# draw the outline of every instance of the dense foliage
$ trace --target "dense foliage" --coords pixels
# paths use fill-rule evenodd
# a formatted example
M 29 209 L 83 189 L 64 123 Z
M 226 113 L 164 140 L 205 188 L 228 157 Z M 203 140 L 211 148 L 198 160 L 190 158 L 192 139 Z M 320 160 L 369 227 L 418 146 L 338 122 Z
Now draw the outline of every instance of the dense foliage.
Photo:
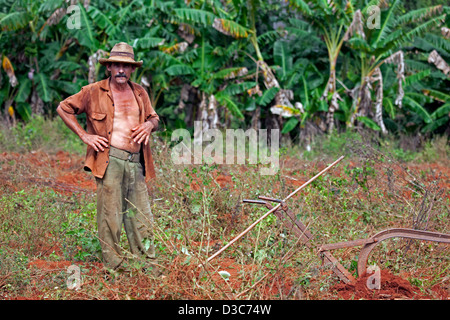
M 237 127 L 278 128 L 295 139 L 307 139 L 318 133 L 364 126 L 385 134 L 424 134 L 449 133 L 450 97 L 449 93 L 450 59 L 450 9 L 444 2 L 385 0 L 300 0 L 278 1 L 246 0 L 140 0 L 128 1 L 0 0 L 0 49 L 2 61 L 0 100 L 3 118 L 9 121 L 28 121 L 33 114 L 53 115 L 60 100 L 79 91 L 82 86 L 105 77 L 105 69 L 97 62 L 100 57 L 107 56 L 114 43 L 125 41 L 133 46 L 138 60 L 144 60 L 144 65 L 134 73 L 132 79 L 148 89 L 156 109 L 169 133 L 177 127 L 193 128 L 193 120 L 202 120 L 211 128 Z

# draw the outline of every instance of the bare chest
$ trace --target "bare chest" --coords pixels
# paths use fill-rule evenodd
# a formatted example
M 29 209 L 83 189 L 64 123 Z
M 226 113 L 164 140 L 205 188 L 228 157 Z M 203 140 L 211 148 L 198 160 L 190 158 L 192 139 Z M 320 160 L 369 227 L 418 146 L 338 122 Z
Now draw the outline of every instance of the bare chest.
M 114 119 L 116 120 L 129 121 L 135 123 L 139 121 L 139 106 L 133 93 L 131 90 L 124 92 L 113 92 L 114 108 Z

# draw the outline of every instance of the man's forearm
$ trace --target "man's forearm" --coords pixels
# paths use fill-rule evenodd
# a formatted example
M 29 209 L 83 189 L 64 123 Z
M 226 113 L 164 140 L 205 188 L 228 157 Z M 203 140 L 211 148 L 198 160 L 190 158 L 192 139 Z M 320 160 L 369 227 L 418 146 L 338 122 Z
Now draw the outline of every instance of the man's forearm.
M 156 118 L 151 118 L 146 121 L 148 121 L 152 123 L 153 125 L 152 131 L 150 132 L 153 132 L 157 130 L 159 125 L 159 120 Z
M 57 111 L 63 121 L 74 133 L 78 135 L 83 142 L 87 145 L 93 148 L 97 152 L 105 150 L 109 145 L 109 140 L 102 136 L 94 134 L 88 134 L 81 126 L 78 122 L 75 115 L 70 113 L 65 112 L 59 105 Z
M 86 132 L 81 126 L 77 120 L 75 115 L 73 114 L 68 113 L 62 109 L 60 105 L 59 105 L 56 110 L 59 115 L 68 128 L 69 128 L 83 140 L 84 136 L 87 134 Z

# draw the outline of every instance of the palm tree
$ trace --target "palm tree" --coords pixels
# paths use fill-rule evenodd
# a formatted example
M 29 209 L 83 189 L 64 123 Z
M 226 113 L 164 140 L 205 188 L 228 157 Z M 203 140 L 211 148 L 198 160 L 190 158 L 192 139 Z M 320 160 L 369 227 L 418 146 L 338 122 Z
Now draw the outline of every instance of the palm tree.
M 4 102 L 7 109 L 9 105 L 14 104 L 14 110 L 26 121 L 33 113 L 42 114 L 54 99 L 59 99 L 59 92 L 74 93 L 79 89 L 80 82 L 75 82 L 73 78 L 80 70 L 80 66 L 76 61 L 60 60 L 63 51 L 67 50 L 67 36 L 57 37 L 49 40 L 52 31 L 60 35 L 57 25 L 63 18 L 66 12 L 66 7 L 59 8 L 59 4 L 55 2 L 21 0 L 13 2 L 8 1 L 2 3 L 3 12 L 0 13 L 0 27 L 2 31 L 0 35 L 0 50 L 5 57 L 10 56 L 10 68 L 14 69 L 17 77 L 17 84 L 12 83 L 8 86 L 2 86 L 0 93 L 0 102 Z M 69 79 L 65 77 L 59 78 L 60 70 L 66 68 L 75 73 Z M 20 37 L 21 41 L 16 40 Z
M 388 134 L 382 118 L 383 102 L 383 76 L 380 67 L 385 64 L 396 64 L 397 84 L 398 92 L 394 102 L 398 108 L 402 108 L 405 94 L 403 88 L 405 80 L 405 68 L 403 47 L 412 42 L 414 38 L 424 34 L 428 30 L 439 25 L 444 18 L 443 6 L 436 6 L 416 10 L 399 16 L 400 0 L 395 0 L 389 7 L 382 11 L 382 22 L 379 29 L 369 29 L 362 21 L 358 21 L 358 32 L 353 34 L 348 43 L 354 57 L 358 64 L 358 71 L 360 75 L 360 81 L 350 92 L 353 99 L 352 113 L 347 123 L 351 127 L 357 118 L 368 123 L 367 117 L 372 106 L 371 89 L 375 89 L 375 121 L 382 133 Z M 417 110 L 422 107 L 410 97 L 406 97 L 405 102 L 409 107 Z M 408 29 L 406 25 L 413 22 L 416 24 L 413 28 Z M 364 17 L 368 12 L 361 12 Z
M 301 0 L 289 0 L 290 4 L 297 9 L 303 14 L 303 18 L 310 22 L 318 34 L 322 36 L 327 48 L 329 64 L 329 77 L 321 98 L 329 100 L 329 107 L 326 118 L 326 124 L 328 132 L 332 131 L 334 127 L 334 112 L 339 109 L 338 99 L 341 99 L 336 87 L 336 73 L 337 63 L 343 44 L 349 37 L 349 33 L 353 32 L 357 32 L 359 16 L 358 15 L 358 10 L 355 14 L 354 5 L 354 1 L 313 0 L 308 2 Z

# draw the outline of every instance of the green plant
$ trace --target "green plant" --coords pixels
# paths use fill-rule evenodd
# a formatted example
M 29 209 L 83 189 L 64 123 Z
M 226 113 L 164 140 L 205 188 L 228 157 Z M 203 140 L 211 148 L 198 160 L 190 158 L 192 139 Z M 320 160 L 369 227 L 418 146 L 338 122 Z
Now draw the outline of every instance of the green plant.
M 51 152 L 56 148 L 68 152 L 81 154 L 85 153 L 86 147 L 80 139 L 71 131 L 64 124 L 61 119 L 47 119 L 46 117 L 35 115 L 30 118 L 28 122 L 20 123 L 13 127 L 0 125 L 0 134 L 1 138 L 0 145 L 4 151 L 30 151 L 39 149 Z
M 101 249 L 100 242 L 96 235 L 96 231 L 94 228 L 96 225 L 96 203 L 87 201 L 81 208 L 82 209 L 69 213 L 68 221 L 62 225 L 62 229 L 67 238 L 66 237 L 67 244 L 65 254 L 77 261 L 95 261 L 101 259 Z

